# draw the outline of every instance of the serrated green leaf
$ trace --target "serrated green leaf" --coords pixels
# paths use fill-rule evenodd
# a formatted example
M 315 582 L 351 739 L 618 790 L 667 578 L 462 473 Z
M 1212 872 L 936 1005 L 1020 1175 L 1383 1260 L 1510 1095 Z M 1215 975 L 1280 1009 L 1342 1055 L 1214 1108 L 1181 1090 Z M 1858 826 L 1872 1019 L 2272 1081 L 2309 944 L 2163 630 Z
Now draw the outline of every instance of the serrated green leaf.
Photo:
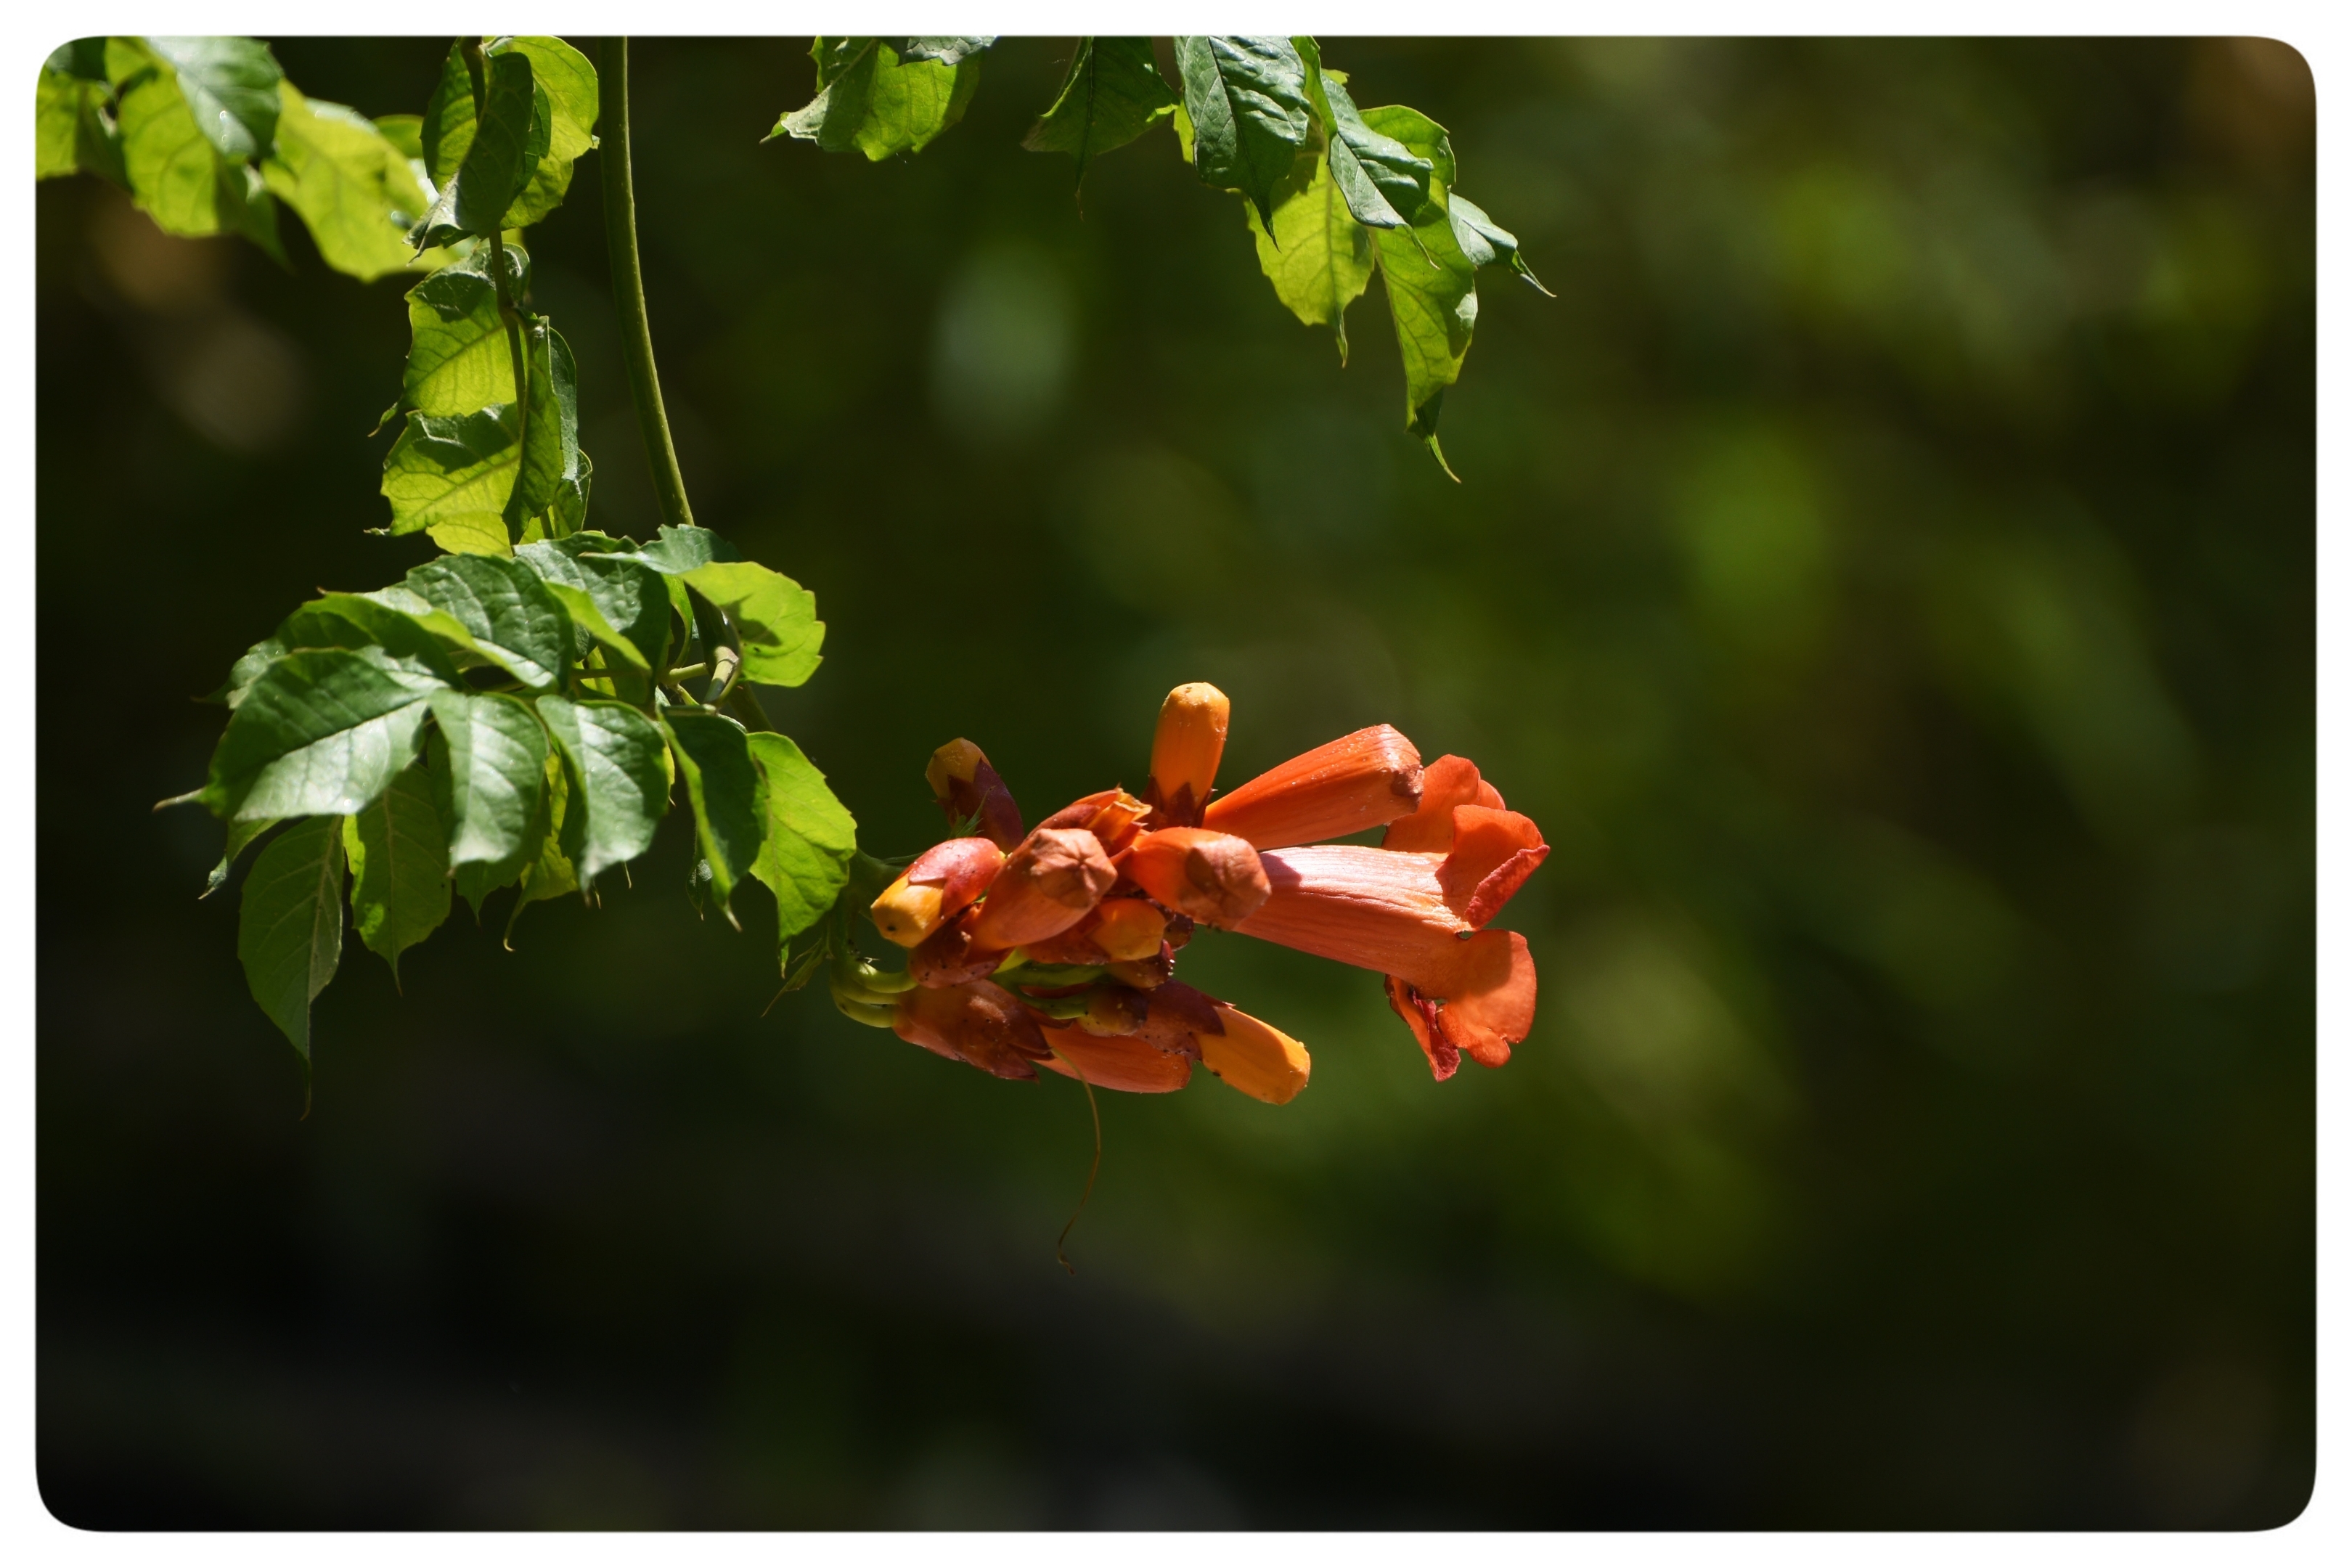
M 440 195 L 411 232 L 410 242 L 420 248 L 467 236 L 491 237 L 500 233 L 508 208 L 522 192 L 551 143 L 552 110 L 547 94 L 534 86 L 532 62 L 528 55 L 508 51 L 484 58 L 484 110 Z M 429 158 L 446 154 L 453 141 L 448 122 L 460 102 L 470 112 L 470 76 L 464 95 L 446 99 L 439 89 L 426 117 L 425 132 Z
M 267 846 L 245 882 L 239 915 L 238 952 L 254 998 L 304 1058 L 310 1059 L 310 1005 L 333 976 L 340 961 L 342 921 L 343 847 L 341 817 L 328 815 L 296 823 Z
M 1192 135 L 1192 160 L 1202 181 L 1215 187 L 1238 189 L 1257 207 L 1262 220 L 1270 222 L 1276 188 L 1289 172 L 1297 149 L 1307 142 L 1314 115 L 1307 97 L 1302 62 L 1289 38 L 1271 37 L 1178 37 L 1172 41 Z
M 276 819 L 260 819 L 247 822 L 233 821 L 226 825 L 226 842 L 222 858 L 207 877 L 205 888 L 198 895 L 200 900 L 209 897 L 226 882 L 234 864 L 244 849 L 277 824 Z
M 1367 126 L 1339 75 L 1322 70 L 1318 47 L 1311 37 L 1294 39 L 1303 64 L 1310 98 L 1328 132 L 1328 161 L 1332 180 L 1353 216 L 1367 226 L 1388 228 L 1405 227 L 1426 201 L 1433 165 L 1404 144 Z
M 481 245 L 464 259 L 431 274 L 408 291 L 406 301 L 412 345 L 403 374 L 403 405 L 430 416 L 463 416 L 515 400 L 512 355 L 489 269 L 493 249 Z M 511 289 L 519 295 L 527 287 L 529 258 L 521 246 L 505 245 Z
M 871 38 L 819 39 L 814 51 L 819 60 L 820 91 L 807 106 L 782 116 L 768 139 L 787 135 L 814 142 L 828 152 L 861 151 L 873 162 L 901 153 L 919 153 L 944 131 L 959 121 L 979 81 L 980 60 L 977 54 L 961 55 L 953 65 L 939 58 L 903 61 L 890 44 Z
M 710 531 L 698 527 L 678 528 L 663 525 L 656 541 L 633 550 L 610 552 L 609 558 L 637 561 L 666 575 L 684 575 L 714 562 L 736 562 L 740 556 L 730 542 Z
M 788 949 L 790 939 L 822 921 L 846 883 L 856 841 L 856 822 L 827 785 L 823 775 L 789 738 L 771 731 L 749 734 L 746 742 L 761 778 L 766 813 L 764 835 L 751 870 L 776 897 L 780 943 Z M 785 952 L 780 952 L 780 965 L 790 974 Z
M 343 848 L 352 874 L 350 899 L 354 928 L 366 947 L 386 960 L 397 985 L 400 953 L 427 937 L 447 919 L 451 899 L 447 847 L 425 773 L 412 767 L 401 773 L 374 804 L 343 819 Z
M 668 805 L 669 774 L 664 762 L 665 739 L 657 726 L 625 703 L 597 700 L 575 702 L 552 695 L 538 699 L 538 710 L 567 768 L 570 792 L 562 847 L 583 880 L 592 884 L 603 871 L 645 854 Z
M 1332 329 L 1343 365 L 1349 353 L 1344 318 L 1347 309 L 1365 290 L 1375 264 L 1370 233 L 1354 218 L 1324 159 L 1303 150 L 1290 176 L 1278 190 L 1271 238 L 1253 205 L 1243 204 L 1261 266 L 1280 300 L 1305 324 Z
M 572 813 L 578 804 L 571 798 L 567 776 L 556 754 L 550 753 L 543 769 L 545 804 L 538 820 L 539 831 L 533 854 L 520 873 L 518 896 L 503 932 L 503 941 L 510 949 L 515 927 L 523 910 L 533 903 L 551 900 L 581 889 L 574 867 L 562 847 Z
M 1447 210 L 1455 239 L 1465 258 L 1475 267 L 1504 264 L 1547 297 L 1552 297 L 1525 261 L 1515 236 L 1498 226 L 1481 208 L 1456 191 L 1447 191 Z
M 825 626 L 816 618 L 814 596 L 794 581 L 754 562 L 715 562 L 685 574 L 685 582 L 727 614 L 740 641 L 743 678 L 765 684 L 789 687 L 803 684 L 818 667 Z
M 503 554 L 510 548 L 504 517 L 519 465 L 516 411 L 511 404 L 494 404 L 471 414 L 440 416 L 413 413 L 386 457 L 380 489 L 393 510 L 387 531 L 394 535 L 430 531 L 446 550 L 457 548 L 441 537 L 443 528 L 459 531 L 458 536 L 481 541 L 478 553 Z
M 370 121 L 345 106 L 306 98 L 289 82 L 280 82 L 281 108 L 274 153 L 261 171 L 270 191 L 301 216 L 327 265 L 362 280 L 409 268 L 415 256 L 404 237 L 433 195 L 418 180 L 409 158 Z
M 483 555 L 448 555 L 410 570 L 403 585 L 462 626 L 477 649 L 528 686 L 542 690 L 561 684 L 571 658 L 571 617 L 534 572 L 518 560 Z
M 202 799 L 216 815 L 231 820 L 348 814 L 373 801 L 415 754 L 417 735 L 426 712 L 423 700 L 447 688 L 425 667 L 371 647 L 292 651 L 268 666 L 246 690 L 215 750 Z
M 1068 153 L 1076 161 L 1075 184 L 1082 184 L 1087 164 L 1095 157 L 1127 144 L 1177 110 L 1177 97 L 1159 72 L 1148 37 L 1082 37 L 1055 100 L 1023 141 L 1027 151 Z
M 766 815 L 761 775 L 751 758 L 744 728 L 724 716 L 675 708 L 661 715 L 678 769 L 687 784 L 701 854 L 710 869 L 712 897 L 731 925 L 739 925 L 730 908 L 732 891 L 751 870 L 761 847 Z
M 224 158 L 237 160 L 257 159 L 273 146 L 280 112 L 279 86 L 284 75 L 265 44 L 252 38 L 227 37 L 150 37 L 142 40 L 152 56 L 175 74 L 179 90 L 201 132 Z
M 442 680 L 455 686 L 462 676 L 449 651 L 449 644 L 470 649 L 470 640 L 457 625 L 440 615 L 421 616 L 360 595 L 328 594 L 298 608 L 282 622 L 271 642 L 285 649 L 306 648 L 381 647 L 389 654 L 418 663 Z
M 507 694 L 443 690 L 432 698 L 432 712 L 440 742 L 435 748 L 433 779 L 436 803 L 446 825 L 448 859 L 453 867 L 482 866 L 518 874 L 537 845 L 535 824 L 542 806 L 549 740 L 532 708 Z
M 608 628 L 628 640 L 633 653 L 620 655 L 635 668 L 651 668 L 666 656 L 670 633 L 671 607 L 661 574 L 640 561 L 604 552 L 618 542 L 592 533 L 521 546 L 515 554 L 554 590 L 567 590 L 585 595 Z M 575 656 L 585 657 L 587 641 L 575 638 Z M 574 619 L 602 640 L 603 635 L 574 613 Z
M 1443 204 L 1442 189 L 1433 184 L 1431 204 L 1412 230 L 1376 230 L 1380 265 L 1405 373 L 1409 431 L 1427 443 L 1442 466 L 1445 463 L 1435 435 L 1444 391 L 1457 380 L 1474 332 L 1477 308 L 1474 268 L 1459 249 Z

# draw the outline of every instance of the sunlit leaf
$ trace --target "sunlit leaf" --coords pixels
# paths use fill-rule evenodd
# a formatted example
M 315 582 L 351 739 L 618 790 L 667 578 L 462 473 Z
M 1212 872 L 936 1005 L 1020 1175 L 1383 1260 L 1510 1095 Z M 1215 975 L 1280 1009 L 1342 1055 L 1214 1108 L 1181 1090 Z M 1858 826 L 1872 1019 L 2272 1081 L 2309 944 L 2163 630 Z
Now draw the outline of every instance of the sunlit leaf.
M 573 702 L 553 695 L 540 698 L 536 706 L 569 771 L 570 791 L 562 847 L 584 881 L 593 882 L 604 870 L 645 854 L 668 805 L 669 774 L 663 759 L 665 742 L 659 728 L 635 709 L 619 702 L 594 700 Z
M 432 699 L 432 712 L 439 740 L 435 752 L 434 784 L 447 833 L 447 856 L 452 866 L 520 867 L 536 845 L 534 824 L 541 808 L 549 744 L 546 733 L 530 707 L 507 694 L 443 690 Z
M 426 277 L 406 294 L 412 343 L 403 375 L 403 405 L 430 416 L 462 416 L 514 401 L 512 356 L 489 269 L 493 249 L 482 245 L 465 258 Z M 518 293 L 527 286 L 529 258 L 520 246 L 506 245 L 511 288 Z
M 229 37 L 149 37 L 142 40 L 152 56 L 176 77 L 178 89 L 201 133 L 223 157 L 233 160 L 253 160 L 269 152 L 276 135 L 280 113 L 279 88 L 283 74 L 266 45 L 251 38 Z
M 764 731 L 749 734 L 747 745 L 762 780 L 766 818 L 764 835 L 751 870 L 776 897 L 781 943 L 822 921 L 847 880 L 849 864 L 856 844 L 856 824 L 794 742 L 777 732 Z
M 616 558 L 637 561 L 666 575 L 683 575 L 715 562 L 735 562 L 740 557 L 730 542 L 712 531 L 697 527 L 679 528 L 662 525 L 656 542 L 629 551 L 612 552 Z
M 1091 159 L 1129 142 L 1174 112 L 1178 99 L 1158 70 L 1148 37 L 1082 37 L 1055 100 L 1024 138 L 1023 145 L 1030 151 L 1068 153 L 1076 161 L 1075 184 L 1081 184 Z
M 740 640 L 743 679 L 777 686 L 796 686 L 805 681 L 819 665 L 824 626 L 816 616 L 814 596 L 790 578 L 752 562 L 715 562 L 685 574 L 686 582 L 727 614 Z
M 483 112 L 441 195 L 410 233 L 413 246 L 441 244 L 464 236 L 497 236 L 508 208 L 520 194 L 550 146 L 551 110 L 547 95 L 534 88 L 531 60 L 524 54 L 508 52 L 488 56 L 483 62 L 485 86 Z M 425 132 L 436 168 L 451 145 L 446 123 L 454 107 L 436 93 L 435 110 L 428 110 Z
M 598 77 L 593 65 L 576 48 L 552 37 L 515 37 L 495 44 L 490 54 L 510 52 L 526 56 L 531 62 L 534 84 L 547 103 L 549 132 L 548 142 L 502 220 L 504 228 L 518 228 L 536 224 L 561 205 L 572 178 L 575 160 L 595 144 L 594 129 L 600 110 Z
M 282 110 L 278 123 L 276 149 L 261 171 L 270 190 L 303 219 L 324 260 L 336 269 L 365 280 L 409 268 L 414 254 L 404 236 L 432 197 L 418 181 L 408 157 L 371 121 L 348 107 L 305 98 L 289 83 L 280 82 Z
M 946 66 L 954 66 L 990 48 L 996 40 L 995 36 L 981 37 L 932 37 L 881 39 L 904 61 L 936 61 Z
M 1448 213 L 1455 240 L 1465 257 L 1475 268 L 1502 263 L 1548 297 L 1551 295 L 1526 263 L 1516 237 L 1497 226 L 1483 210 L 1455 191 L 1448 190 L 1446 198 Z
M 244 220 L 241 165 L 225 160 L 198 124 L 171 68 L 134 39 L 109 38 L 107 46 L 108 68 L 117 86 L 116 120 L 126 179 L 135 204 L 168 233 L 200 237 L 240 227 Z
M 551 508 L 566 481 L 576 482 L 581 476 L 575 366 L 571 351 L 560 335 L 543 322 L 535 323 L 528 333 L 530 415 L 527 426 L 517 506 L 526 516 L 536 516 Z
M 253 997 L 307 1061 L 310 1057 L 310 1005 L 331 978 L 340 962 L 342 922 L 343 847 L 341 817 L 328 815 L 294 824 L 266 847 L 244 883 L 239 917 L 237 950 Z
M 1262 221 L 1270 221 L 1276 189 L 1290 170 L 1296 152 L 1307 139 L 1312 118 L 1300 59 L 1289 38 L 1268 37 L 1178 37 L 1172 41 L 1192 135 L 1192 158 L 1201 180 L 1213 186 L 1239 189 L 1258 209 Z
M 650 668 L 665 657 L 670 634 L 671 606 L 660 574 L 639 560 L 604 553 L 620 542 L 591 534 L 521 546 L 515 554 L 553 589 L 561 588 L 583 595 L 611 629 L 628 640 L 635 653 L 632 661 L 637 668 Z M 575 653 L 584 657 L 587 644 L 575 639 Z
M 1327 159 L 1333 183 L 1355 219 L 1372 227 L 1394 228 L 1407 226 L 1427 200 L 1433 164 L 1401 142 L 1372 129 L 1364 121 L 1341 79 L 1321 69 L 1319 50 L 1311 37 L 1294 40 L 1305 68 L 1305 78 L 1311 100 L 1321 117 L 1328 138 Z
M 980 60 L 976 53 L 961 55 L 953 65 L 937 58 L 903 62 L 889 44 L 871 38 L 818 39 L 811 51 L 820 68 L 820 91 L 807 106 L 782 116 L 768 139 L 787 135 L 812 142 L 829 152 L 861 151 L 874 162 L 901 153 L 917 153 L 960 120 L 978 83 Z
M 572 798 L 569 779 L 558 756 L 551 752 L 543 765 L 544 805 L 537 819 L 537 835 L 533 851 L 520 872 L 517 899 L 510 911 L 502 938 L 510 948 L 515 928 L 522 911 L 533 903 L 551 900 L 580 889 L 576 869 L 562 847 L 567 826 L 578 803 Z
M 352 871 L 350 899 L 354 928 L 366 948 L 386 960 L 397 983 L 400 953 L 423 940 L 447 919 L 451 900 L 446 843 L 424 771 L 411 767 L 402 772 L 374 804 L 343 819 L 343 848 Z
M 516 411 L 511 404 L 496 404 L 467 415 L 438 416 L 412 412 L 386 458 L 380 489 L 393 510 L 387 531 L 397 536 L 433 529 L 436 542 L 452 548 L 438 532 L 445 526 L 462 525 L 469 535 L 486 536 L 494 529 L 497 546 L 487 553 L 504 553 L 509 542 L 504 518 L 519 464 Z
M 1271 239 L 1255 207 L 1243 204 L 1262 268 L 1282 303 L 1307 325 L 1329 327 L 1334 332 L 1343 365 L 1349 353 L 1344 320 L 1347 308 L 1364 292 L 1375 264 L 1370 233 L 1354 217 L 1330 174 L 1327 161 L 1308 151 L 1301 153 L 1292 174 L 1277 190 Z
M 421 616 L 361 595 L 329 594 L 303 605 L 286 618 L 272 640 L 283 648 L 382 647 L 388 654 L 416 662 L 450 685 L 457 684 L 461 674 L 446 646 L 451 640 L 470 648 L 470 638 L 444 616 Z
M 219 816 L 240 819 L 348 814 L 371 803 L 415 754 L 417 734 L 425 715 L 423 700 L 447 688 L 425 667 L 372 647 L 292 651 L 268 666 L 246 690 L 215 748 L 202 799 Z
M 519 561 L 483 555 L 447 555 L 412 569 L 404 580 L 404 586 L 451 617 L 469 635 L 475 647 L 526 685 L 541 690 L 561 684 L 571 656 L 571 618 L 534 572 Z
M 743 727 L 725 716 L 674 708 L 662 715 L 680 775 L 686 780 L 701 855 L 710 867 L 712 897 L 732 925 L 731 893 L 753 867 L 761 845 L 766 812 L 760 773 L 753 763 Z

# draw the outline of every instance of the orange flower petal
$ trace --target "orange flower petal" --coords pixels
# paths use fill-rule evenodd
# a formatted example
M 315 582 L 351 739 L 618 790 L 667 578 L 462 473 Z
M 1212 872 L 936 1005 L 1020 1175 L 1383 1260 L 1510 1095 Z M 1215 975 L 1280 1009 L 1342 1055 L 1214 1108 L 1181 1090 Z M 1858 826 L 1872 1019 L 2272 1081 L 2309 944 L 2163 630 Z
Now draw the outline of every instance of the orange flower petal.
M 1449 753 L 1426 765 L 1421 796 L 1414 813 L 1389 824 L 1380 847 L 1400 851 L 1444 854 L 1451 851 L 1454 838 L 1454 808 L 1465 805 L 1502 805 L 1500 796 L 1483 782 L 1477 767 L 1467 759 Z
M 1452 851 L 1438 873 L 1448 903 L 1474 929 L 1485 926 L 1549 855 L 1549 850 L 1536 824 L 1522 814 L 1474 805 L 1454 807 Z
M 1041 828 L 1031 834 L 1009 857 L 992 884 L 972 934 L 975 944 L 983 948 L 1008 949 L 1063 932 L 1087 915 L 1117 880 L 1117 875 L 1096 836 L 1083 828 Z
M 1139 837 L 1120 864 L 1122 873 L 1164 905 L 1201 921 L 1228 928 L 1265 903 L 1271 889 L 1258 852 L 1244 838 L 1208 829 L 1178 827 L 1148 834 Z
M 1157 810 L 1156 822 L 1162 826 L 1198 826 L 1202 804 L 1209 799 L 1227 735 L 1231 702 L 1222 691 L 1209 683 L 1196 682 L 1176 687 L 1163 701 L 1156 728 L 1145 798 Z
M 1262 850 L 1334 838 L 1393 821 L 1414 811 L 1423 793 L 1423 772 L 1417 750 L 1392 727 L 1383 724 L 1361 730 L 1294 758 L 1209 803 L 1202 826 L 1243 837 Z
M 1285 1104 L 1307 1086 L 1312 1064 L 1305 1046 L 1276 1028 L 1221 1003 L 1216 1007 L 1224 1033 L 1197 1035 L 1203 1066 L 1233 1088 L 1269 1104 Z
M 1428 1058 L 1434 1077 L 1441 1081 L 1453 1075 L 1463 1053 L 1490 1068 L 1507 1063 L 1513 1046 L 1525 1038 L 1532 1028 L 1538 987 L 1535 967 L 1523 935 L 1512 931 L 1483 931 L 1468 940 L 1432 950 L 1412 977 L 1388 975 L 1385 986 L 1391 1007 L 1405 1020 Z
M 1188 1056 L 1165 1052 L 1135 1036 L 1098 1037 L 1076 1027 L 1045 1026 L 1040 1034 L 1053 1053 L 1041 1065 L 1066 1077 L 1079 1078 L 1097 1088 L 1139 1093 L 1163 1093 L 1183 1089 L 1191 1078 L 1192 1061 Z
M 1270 895 L 1263 906 L 1234 928 L 1239 931 L 1339 962 L 1384 973 L 1400 973 L 1420 969 L 1433 942 L 1451 942 L 1469 926 L 1448 904 L 1438 872 L 1444 862 L 1436 855 L 1397 852 L 1367 846 L 1322 845 L 1268 851 L 1259 857 L 1270 881 Z

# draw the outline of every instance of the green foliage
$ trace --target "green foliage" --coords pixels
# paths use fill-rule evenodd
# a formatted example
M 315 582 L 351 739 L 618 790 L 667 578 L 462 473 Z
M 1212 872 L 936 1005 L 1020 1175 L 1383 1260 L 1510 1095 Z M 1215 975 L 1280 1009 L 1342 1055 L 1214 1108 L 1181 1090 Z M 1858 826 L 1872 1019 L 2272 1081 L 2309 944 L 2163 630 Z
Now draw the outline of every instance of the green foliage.
M 751 870 L 773 893 L 778 905 L 780 939 L 788 949 L 793 937 L 817 925 L 848 882 L 850 861 L 856 847 L 856 822 L 824 783 L 824 776 L 788 737 L 770 731 L 748 735 L 747 745 L 760 775 L 766 818 L 762 841 Z
M 785 136 L 813 142 L 827 151 L 860 150 L 871 161 L 920 150 L 960 120 L 979 82 L 979 53 L 987 41 L 977 39 L 819 38 L 810 51 L 818 67 L 818 93 L 807 106 L 782 116 L 767 139 Z M 894 44 L 920 45 L 922 52 L 903 56 Z
M 412 767 L 402 771 L 374 804 L 343 819 L 342 842 L 352 877 L 350 896 L 354 927 L 364 945 L 385 959 L 397 982 L 400 953 L 430 935 L 448 917 L 451 900 L 447 843 L 424 771 Z
M 335 973 L 341 956 L 344 848 L 341 819 L 328 815 L 294 824 L 265 847 L 247 879 L 240 910 L 237 949 L 253 996 L 308 1062 L 310 1056 L 310 1006 Z
M 650 847 L 657 824 L 667 810 L 670 776 L 664 756 L 665 738 L 657 726 L 626 703 L 605 700 L 573 701 L 551 694 L 537 700 L 537 712 L 557 748 L 565 769 L 569 806 L 563 822 L 564 847 L 583 882 L 592 883 L 606 868 L 636 858 Z
M 1204 184 L 1238 190 L 1255 207 L 1262 220 L 1270 221 L 1275 188 L 1289 172 L 1297 151 L 1307 143 L 1314 118 L 1307 94 L 1306 69 L 1291 40 L 1281 37 L 1180 37 L 1174 39 L 1175 56 L 1183 88 L 1183 102 L 1192 134 L 1192 163 Z
M 1175 112 L 1179 101 L 1158 70 L 1148 37 L 1085 37 L 1080 39 L 1059 94 L 1022 143 L 1028 151 L 1068 153 L 1076 160 L 1075 184 L 1082 184 L 1087 164 L 1096 156 L 1128 144 Z
M 265 183 L 275 196 L 302 218 L 328 265 L 363 280 L 408 268 L 415 258 L 404 234 L 432 197 L 406 155 L 373 122 L 344 106 L 305 98 L 290 82 L 279 82 L 283 108 L 277 121 L 275 150 L 260 166 Z

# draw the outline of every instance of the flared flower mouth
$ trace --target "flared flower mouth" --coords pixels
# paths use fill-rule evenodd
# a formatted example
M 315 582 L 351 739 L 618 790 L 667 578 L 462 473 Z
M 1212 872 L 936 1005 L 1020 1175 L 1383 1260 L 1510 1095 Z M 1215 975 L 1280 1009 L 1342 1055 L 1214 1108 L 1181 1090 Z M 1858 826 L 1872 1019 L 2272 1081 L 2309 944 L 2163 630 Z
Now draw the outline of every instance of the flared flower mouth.
M 1195 1063 L 1252 1098 L 1283 1104 L 1306 1087 L 1312 1067 L 1306 1047 L 1276 1027 L 1172 979 L 1178 954 L 1200 924 L 1235 931 L 1382 974 L 1386 995 L 1443 1081 L 1465 1057 L 1500 1067 L 1532 1028 L 1538 983 L 1525 938 L 1486 927 L 1549 853 L 1539 829 L 1458 755 L 1423 764 L 1412 742 L 1387 724 L 1368 727 L 1297 756 L 1221 796 L 1214 792 L 1231 706 L 1213 686 L 1179 686 L 1162 706 L 1143 795 L 1107 788 L 1072 803 L 1024 833 L 1019 805 L 978 746 L 961 739 L 940 749 L 926 773 L 944 814 L 961 834 L 917 858 L 870 904 L 876 928 L 909 955 L 899 977 L 837 958 L 834 992 L 846 1013 L 1001 1078 L 1035 1079 L 1039 1067 L 1104 1088 L 1150 1094 L 1185 1088 Z M 1322 842 L 1383 826 L 1379 846 Z

